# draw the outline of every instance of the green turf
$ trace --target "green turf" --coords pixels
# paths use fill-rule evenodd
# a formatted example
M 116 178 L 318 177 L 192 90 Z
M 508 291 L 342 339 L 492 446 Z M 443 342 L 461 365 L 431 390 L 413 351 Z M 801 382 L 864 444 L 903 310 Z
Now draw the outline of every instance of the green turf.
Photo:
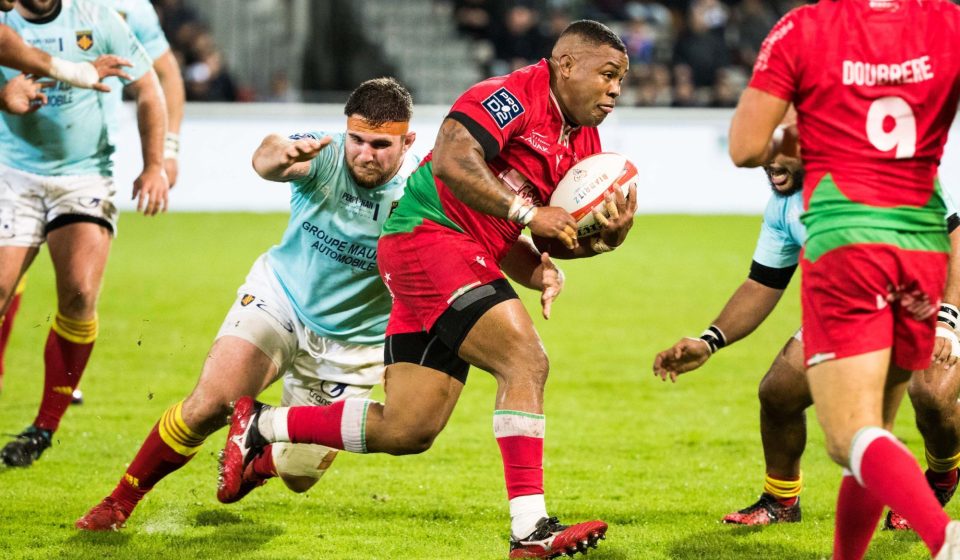
M 221 505 L 215 500 L 216 456 L 224 435 L 219 431 L 191 464 L 164 480 L 137 509 L 125 530 L 114 534 L 80 534 L 72 522 L 111 490 L 160 413 L 189 392 L 221 320 L 254 257 L 279 238 L 286 220 L 282 215 L 178 214 L 149 219 L 124 214 L 100 305 L 101 333 L 83 387 L 88 403 L 70 410 L 52 448 L 31 469 L 0 469 L 0 558 L 318 558 L 322 559 L 505 558 L 509 528 L 499 455 L 491 430 L 494 384 L 486 373 L 474 371 L 448 427 L 427 454 L 401 458 L 341 454 L 322 482 L 306 495 L 293 495 L 275 480 L 234 506 Z M 805 463 L 804 523 L 759 530 L 722 526 L 718 518 L 755 500 L 763 478 L 758 429 L 757 384 L 776 351 L 799 325 L 798 297 L 793 287 L 770 319 L 751 338 L 723 351 L 704 368 L 673 385 L 653 379 L 652 356 L 681 336 L 699 333 L 746 275 L 759 225 L 758 217 L 639 216 L 628 246 L 610 255 L 565 265 L 568 285 L 548 322 L 536 319 L 553 364 L 547 389 L 546 486 L 550 511 L 568 521 L 599 517 L 610 523 L 609 537 L 589 559 L 818 559 L 830 556 L 833 505 L 840 473 L 825 457 L 820 430 L 810 415 L 811 438 Z M 0 402 L 0 432 L 16 433 L 33 419 L 42 387 L 42 349 L 54 307 L 51 270 L 43 253 L 34 268 L 7 359 L 7 374 Z M 914 535 L 878 534 L 868 558 L 926 558 L 925 549 Z M 917 452 L 921 447 L 908 405 L 896 432 Z M 265 399 L 277 401 L 278 388 L 271 388 Z M 537 297 L 525 298 L 535 312 Z

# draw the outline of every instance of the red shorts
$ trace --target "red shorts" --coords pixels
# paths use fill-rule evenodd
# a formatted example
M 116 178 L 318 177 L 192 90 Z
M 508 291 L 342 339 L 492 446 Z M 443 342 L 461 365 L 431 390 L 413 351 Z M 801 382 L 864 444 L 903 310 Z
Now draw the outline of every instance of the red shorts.
M 380 274 L 393 298 L 393 304 L 386 331 L 386 336 L 430 330 L 438 318 L 458 296 L 475 287 L 504 278 L 495 259 L 484 250 L 481 245 L 465 234 L 426 220 L 423 225 L 417 226 L 412 233 L 397 233 L 384 236 L 379 240 L 377 258 Z
M 904 250 L 891 245 L 877 244 L 860 244 L 841 247 L 827 252 L 814 263 L 802 258 L 802 288 L 803 338 L 807 367 L 826 360 L 844 358 L 892 347 L 892 364 L 906 370 L 923 370 L 929 366 L 933 350 L 937 314 L 945 285 L 948 255 L 940 252 Z

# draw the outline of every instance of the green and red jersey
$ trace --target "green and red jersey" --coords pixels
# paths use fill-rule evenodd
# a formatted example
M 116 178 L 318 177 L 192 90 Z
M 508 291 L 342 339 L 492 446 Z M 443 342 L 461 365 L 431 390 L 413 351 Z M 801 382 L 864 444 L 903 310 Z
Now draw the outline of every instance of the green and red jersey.
M 937 170 L 960 97 L 960 8 L 945 0 L 837 0 L 800 7 L 787 14 L 770 32 L 759 53 L 750 86 L 796 104 L 801 147 L 807 173 L 804 188 L 806 212 L 802 218 L 808 234 L 806 258 L 812 261 L 833 248 L 852 243 L 887 243 L 907 249 L 949 251 L 943 217 L 945 208 L 936 178 Z M 927 239 L 900 235 L 896 232 L 928 233 Z
M 489 169 L 508 188 L 534 205 L 545 205 L 561 179 L 576 162 L 601 150 L 597 128 L 571 126 L 565 119 L 550 88 L 549 62 L 542 59 L 539 63 L 522 68 L 508 75 L 490 78 L 471 87 L 456 101 L 447 117 L 461 123 L 481 145 Z M 384 234 L 410 232 L 425 219 L 462 232 L 479 243 L 497 262 L 503 257 L 519 236 L 523 227 L 508 220 L 479 212 L 462 203 L 447 186 L 433 175 L 431 154 L 424 159 L 420 168 L 409 178 L 404 195 L 384 227 Z

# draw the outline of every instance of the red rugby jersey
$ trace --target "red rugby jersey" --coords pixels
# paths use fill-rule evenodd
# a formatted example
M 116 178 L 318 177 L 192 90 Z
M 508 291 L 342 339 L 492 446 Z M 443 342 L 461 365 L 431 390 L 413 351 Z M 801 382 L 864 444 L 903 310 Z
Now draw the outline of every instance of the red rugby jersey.
M 454 103 L 448 116 L 464 125 L 482 146 L 488 166 L 499 179 L 512 190 L 535 205 L 546 205 L 560 180 L 575 162 L 602 150 L 596 127 L 572 127 L 566 122 L 550 89 L 549 62 L 542 60 L 536 64 L 519 69 L 508 75 L 490 78 L 471 87 Z M 434 179 L 444 214 L 481 244 L 499 261 L 515 242 L 523 228 L 512 222 L 473 210 L 458 199 L 442 181 Z
M 829 172 L 839 189 L 851 201 L 876 207 L 925 206 L 933 192 L 937 168 L 960 95 L 960 8 L 945 0 L 822 0 L 818 4 L 800 7 L 787 14 L 770 32 L 757 58 L 750 86 L 794 103 L 797 107 L 801 149 L 807 172 L 804 197 L 808 207 L 813 190 Z

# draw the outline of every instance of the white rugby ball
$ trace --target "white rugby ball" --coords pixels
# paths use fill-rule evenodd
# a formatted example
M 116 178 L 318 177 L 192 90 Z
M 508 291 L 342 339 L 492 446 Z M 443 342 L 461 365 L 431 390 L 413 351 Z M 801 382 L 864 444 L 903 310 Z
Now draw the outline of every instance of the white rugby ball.
M 628 192 L 629 188 L 637 183 L 638 175 L 636 167 L 621 154 L 610 152 L 601 152 L 587 157 L 575 164 L 560 181 L 550 199 L 549 205 L 563 208 L 568 211 L 577 222 L 578 230 L 578 237 L 586 237 L 598 232 L 600 228 L 593 214 L 593 210 L 599 206 L 602 214 L 606 216 L 607 212 L 603 204 L 605 196 L 619 188 L 625 196 Z

